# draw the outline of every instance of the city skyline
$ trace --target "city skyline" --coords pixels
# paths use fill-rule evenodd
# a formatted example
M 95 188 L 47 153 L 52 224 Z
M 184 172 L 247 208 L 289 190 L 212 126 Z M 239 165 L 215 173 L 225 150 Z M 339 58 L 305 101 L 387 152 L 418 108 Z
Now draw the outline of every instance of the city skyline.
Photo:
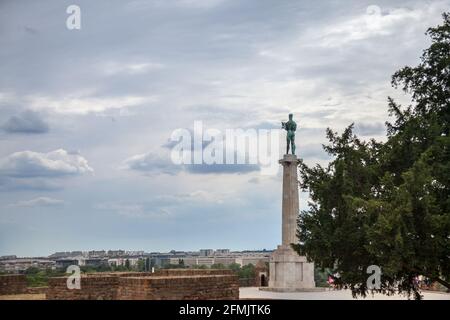
M 152 254 L 158 254 L 181 253 L 199 253 L 203 250 L 212 250 L 214 254 L 219 251 L 221 255 L 222 254 L 221 250 L 227 250 L 231 253 L 256 252 L 270 252 L 274 250 L 274 249 L 263 248 L 259 249 L 246 249 L 238 250 L 226 248 L 204 248 L 184 250 L 176 249 L 169 250 L 159 250 L 153 251 L 141 249 L 131 250 L 133 249 L 96 249 L 76 250 L 72 250 L 54 251 L 47 254 L 43 254 L 31 256 L 21 256 L 13 253 L 9 254 L 1 254 L 0 258 L 15 256 L 18 258 L 44 258 L 59 254 L 76 254 L 80 253 L 89 255 L 90 253 L 97 252 L 105 252 L 105 254 L 109 254 L 109 252 L 118 251 L 124 251 L 124 255 L 141 254 L 145 255 Z

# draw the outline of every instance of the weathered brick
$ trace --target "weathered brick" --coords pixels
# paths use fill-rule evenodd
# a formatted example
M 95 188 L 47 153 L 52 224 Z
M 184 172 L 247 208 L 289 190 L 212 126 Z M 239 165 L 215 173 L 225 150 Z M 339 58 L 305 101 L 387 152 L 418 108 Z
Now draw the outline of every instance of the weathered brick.
M 188 299 L 200 300 L 207 299 L 239 299 L 238 279 L 236 275 L 230 270 L 163 269 L 165 270 L 159 270 L 155 273 L 113 273 L 84 275 L 81 279 L 81 290 L 68 290 L 66 284 L 67 277 L 50 278 L 49 287 L 47 294 L 47 299 L 55 300 L 64 299 L 70 299 L 74 300 L 83 299 L 96 299 L 109 300 L 113 299 L 128 300 L 157 300 Z
M 27 293 L 27 285 L 26 276 L 24 275 L 0 275 L 0 295 L 20 294 Z

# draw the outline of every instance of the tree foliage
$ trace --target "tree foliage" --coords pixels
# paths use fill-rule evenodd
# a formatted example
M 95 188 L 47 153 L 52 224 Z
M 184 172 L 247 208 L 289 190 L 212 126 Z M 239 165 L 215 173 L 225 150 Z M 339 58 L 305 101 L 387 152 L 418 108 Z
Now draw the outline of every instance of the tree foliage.
M 387 122 L 387 141 L 383 143 L 374 140 L 362 141 L 353 133 L 353 124 L 346 128 L 341 135 L 327 128 L 328 144 L 323 149 L 334 158 L 326 167 L 319 166 L 309 167 L 304 162 L 300 163 L 301 188 L 310 192 L 310 207 L 300 215 L 298 232 L 299 244 L 294 247 L 301 254 L 305 254 L 321 268 L 331 268 L 338 276 L 335 283 L 338 287 L 352 289 L 353 294 L 364 296 L 368 293 L 366 268 L 371 265 L 379 265 L 382 269 L 380 293 L 392 294 L 397 291 L 420 298 L 420 292 L 415 279 L 421 275 L 450 288 L 450 140 L 449 136 L 450 104 L 450 13 L 444 13 L 443 24 L 427 31 L 433 44 L 423 52 L 420 64 L 415 67 L 404 67 L 392 76 L 392 85 L 403 90 L 411 95 L 412 104 L 406 108 L 397 104 L 392 98 L 388 97 L 388 109 L 393 122 Z

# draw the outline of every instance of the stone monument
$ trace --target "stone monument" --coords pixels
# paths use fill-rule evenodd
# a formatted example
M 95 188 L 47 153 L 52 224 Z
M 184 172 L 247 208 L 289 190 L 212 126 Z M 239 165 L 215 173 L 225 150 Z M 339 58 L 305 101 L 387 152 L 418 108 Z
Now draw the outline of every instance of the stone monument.
M 297 225 L 297 220 L 299 213 L 299 199 L 297 169 L 299 161 L 295 154 L 295 133 L 297 125 L 292 119 L 292 114 L 290 114 L 288 122 L 282 123 L 282 127 L 287 131 L 287 148 L 286 153 L 283 158 L 279 162 L 283 167 L 282 204 L 282 242 L 272 254 L 270 258 L 269 267 L 269 287 L 265 290 L 278 291 L 307 291 L 315 288 L 314 275 L 314 263 L 308 262 L 305 256 L 300 256 L 292 249 L 291 244 L 298 242 L 296 235 Z M 293 154 L 288 154 L 290 146 Z

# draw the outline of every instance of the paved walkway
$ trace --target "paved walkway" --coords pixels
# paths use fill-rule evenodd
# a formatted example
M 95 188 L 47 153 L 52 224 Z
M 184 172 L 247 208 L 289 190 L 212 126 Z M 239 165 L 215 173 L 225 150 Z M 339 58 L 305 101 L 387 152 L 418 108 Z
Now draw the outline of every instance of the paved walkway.
M 240 299 L 271 299 L 294 300 L 353 300 L 350 290 L 329 290 L 321 292 L 294 292 L 284 293 L 265 291 L 261 291 L 256 287 L 242 287 L 240 290 Z M 450 294 L 446 293 L 432 292 L 421 292 L 425 300 L 450 300 Z M 378 294 L 373 295 L 375 296 L 368 295 L 366 299 L 358 298 L 358 300 L 406 300 L 407 298 L 399 295 L 389 296 Z

